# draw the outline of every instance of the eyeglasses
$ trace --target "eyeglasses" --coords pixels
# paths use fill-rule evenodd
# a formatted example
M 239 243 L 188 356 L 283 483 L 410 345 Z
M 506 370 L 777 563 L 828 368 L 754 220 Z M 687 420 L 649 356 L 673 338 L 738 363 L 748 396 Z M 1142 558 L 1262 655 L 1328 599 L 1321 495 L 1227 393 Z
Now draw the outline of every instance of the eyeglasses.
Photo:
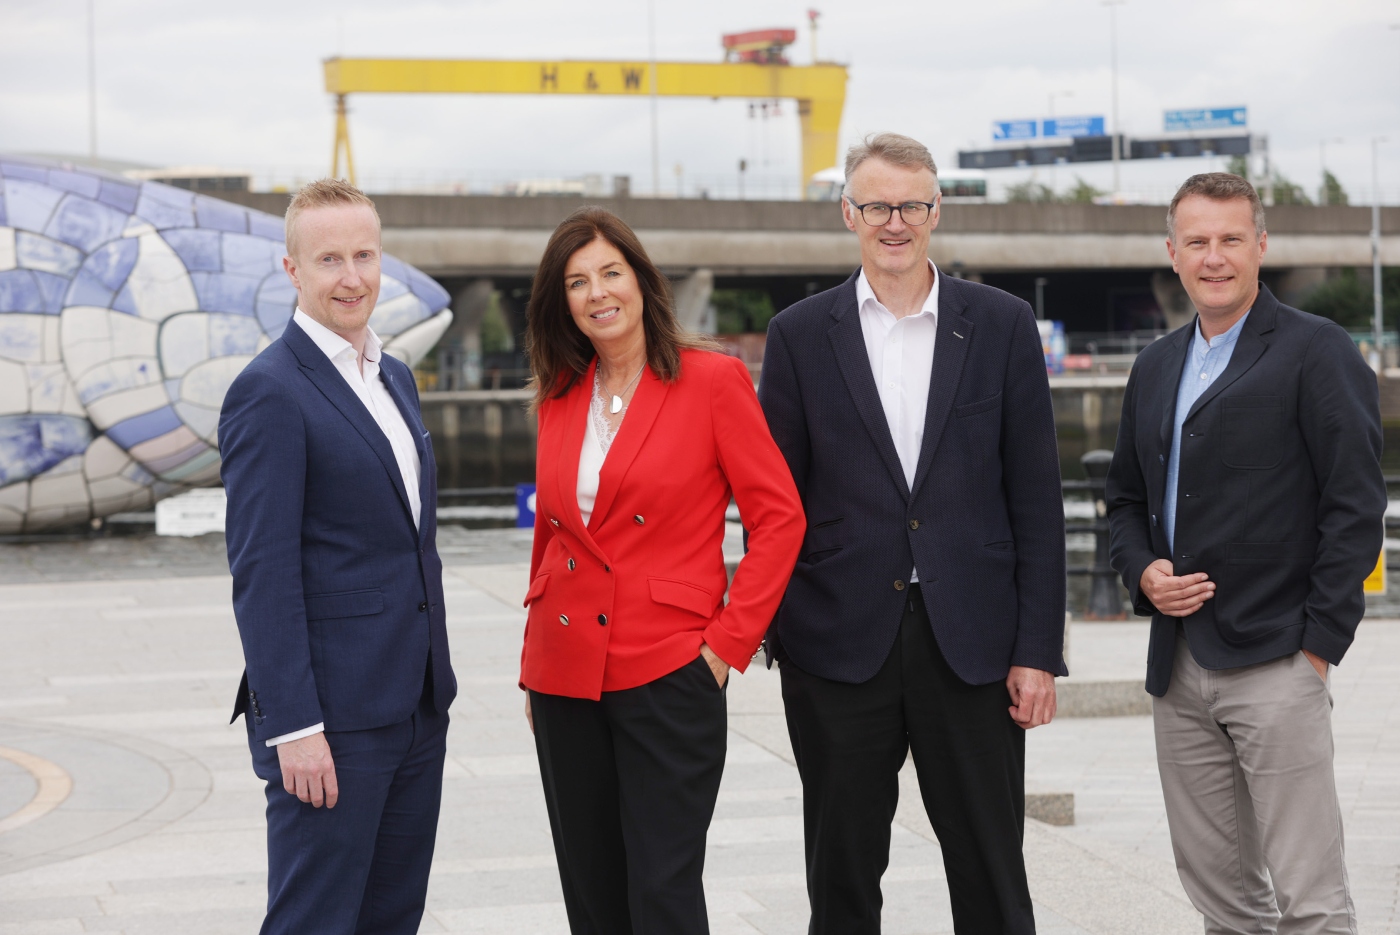
M 937 202 L 931 203 L 912 201 L 895 206 L 877 202 L 868 203 L 863 205 L 851 202 L 852 207 L 858 210 L 866 224 L 875 227 L 882 227 L 889 222 L 894 212 L 898 212 L 904 223 L 911 226 L 920 226 L 927 222 L 931 211 L 937 206 Z

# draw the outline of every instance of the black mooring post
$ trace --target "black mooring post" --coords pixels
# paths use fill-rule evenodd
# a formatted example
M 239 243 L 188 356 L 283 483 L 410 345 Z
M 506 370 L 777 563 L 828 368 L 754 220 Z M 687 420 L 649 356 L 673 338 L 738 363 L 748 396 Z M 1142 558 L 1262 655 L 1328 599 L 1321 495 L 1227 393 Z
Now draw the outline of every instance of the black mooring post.
M 1118 583 L 1118 575 L 1109 564 L 1109 527 L 1107 519 L 1105 491 L 1106 478 L 1113 453 L 1099 448 L 1088 452 L 1080 458 L 1088 481 L 1095 508 L 1093 527 L 1095 538 L 1095 557 L 1091 573 L 1091 586 L 1084 619 L 1106 621 L 1126 619 Z

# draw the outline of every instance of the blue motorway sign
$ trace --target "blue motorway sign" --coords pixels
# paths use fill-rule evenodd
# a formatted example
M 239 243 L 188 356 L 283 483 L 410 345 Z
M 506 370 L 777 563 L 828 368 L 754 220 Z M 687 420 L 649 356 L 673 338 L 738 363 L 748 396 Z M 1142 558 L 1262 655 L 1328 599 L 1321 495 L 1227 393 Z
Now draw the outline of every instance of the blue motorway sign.
M 1039 126 L 1039 121 L 1032 119 L 1025 120 L 997 121 L 993 123 L 993 141 L 1023 140 L 1037 138 Z
M 1104 116 L 1070 116 L 1045 119 L 1042 123 L 1042 136 L 1049 138 L 1084 137 L 1100 137 L 1106 135 Z
M 1169 132 L 1226 129 L 1247 127 L 1247 108 L 1243 106 L 1238 107 L 1181 109 L 1164 111 L 1164 131 Z

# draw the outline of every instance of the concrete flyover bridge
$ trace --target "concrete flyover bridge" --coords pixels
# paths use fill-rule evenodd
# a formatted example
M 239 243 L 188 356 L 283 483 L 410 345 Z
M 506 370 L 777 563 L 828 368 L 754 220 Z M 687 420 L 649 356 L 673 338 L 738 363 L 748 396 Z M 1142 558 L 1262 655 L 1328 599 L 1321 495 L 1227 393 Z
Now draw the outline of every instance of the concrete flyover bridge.
M 375 198 L 383 220 L 385 249 L 438 279 L 455 295 L 456 331 L 470 328 L 485 282 L 524 289 L 556 224 L 581 204 L 600 204 L 618 213 L 637 230 L 653 259 L 677 281 L 681 312 L 691 327 L 702 327 L 712 287 L 768 290 L 777 309 L 844 278 L 859 264 L 858 240 L 844 228 L 837 203 L 728 201 L 622 198 L 381 195 Z M 1071 332 L 1109 332 L 1168 326 L 1190 317 L 1190 305 L 1170 269 L 1165 247 L 1164 206 L 946 203 L 929 253 L 948 274 L 983 280 L 1033 301 L 1039 278 L 1046 317 L 1063 320 Z M 1270 238 L 1264 272 L 1283 299 L 1295 302 L 1339 267 L 1370 267 L 1370 209 L 1365 207 L 1276 206 L 1267 210 Z M 1382 209 L 1382 262 L 1400 266 L 1400 207 Z M 220 197 L 281 214 L 288 195 L 229 191 Z M 510 317 L 522 326 L 518 300 Z

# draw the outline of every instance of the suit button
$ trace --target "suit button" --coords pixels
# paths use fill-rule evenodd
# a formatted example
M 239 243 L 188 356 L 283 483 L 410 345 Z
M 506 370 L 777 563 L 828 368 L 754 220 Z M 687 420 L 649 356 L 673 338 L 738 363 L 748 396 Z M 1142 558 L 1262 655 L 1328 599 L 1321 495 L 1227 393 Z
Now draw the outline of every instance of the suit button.
M 567 562 L 567 566 L 570 571 L 575 570 L 576 566 L 575 560 L 573 558 L 569 558 Z
M 633 517 L 634 522 L 638 525 L 645 525 L 645 519 L 642 515 L 638 514 Z
M 896 580 L 893 585 L 894 589 L 898 591 L 904 590 L 906 586 L 905 582 L 901 580 Z
M 599 614 L 597 618 L 599 625 L 603 626 L 607 626 L 607 616 L 604 614 Z
M 917 530 L 920 526 L 920 520 L 914 519 L 909 521 L 908 525 L 911 530 Z
M 428 610 L 429 606 L 427 601 L 422 601 L 418 606 L 418 612 L 425 612 Z
M 605 572 L 606 573 L 610 573 L 610 566 L 604 564 L 603 568 Z
M 549 520 L 550 523 L 556 527 L 560 526 L 559 519 L 551 517 Z
M 1161 454 L 1159 454 L 1159 464 L 1164 464 L 1165 462 L 1165 456 Z
M 565 615 L 559 615 L 559 620 L 562 625 L 567 626 L 569 625 L 569 618 Z

